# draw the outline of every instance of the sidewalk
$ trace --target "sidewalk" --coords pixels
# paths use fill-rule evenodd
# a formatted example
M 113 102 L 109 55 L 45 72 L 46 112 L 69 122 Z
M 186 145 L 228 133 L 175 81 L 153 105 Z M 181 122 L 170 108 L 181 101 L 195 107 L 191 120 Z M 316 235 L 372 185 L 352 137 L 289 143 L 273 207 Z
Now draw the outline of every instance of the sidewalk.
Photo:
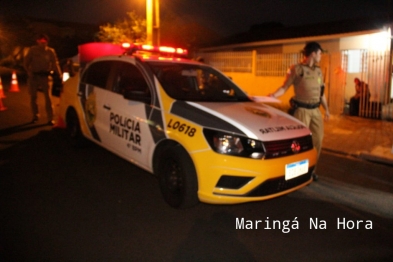
M 393 165 L 393 122 L 342 115 L 333 115 L 329 122 L 325 122 L 325 134 L 323 144 L 323 150 L 385 164 Z M 7 92 L 8 88 L 4 86 L 4 92 L 7 97 L 2 99 L 3 104 L 8 108 L 4 111 L 0 111 L 0 150 L 10 146 L 23 140 L 34 136 L 43 130 L 51 130 L 52 126 L 47 126 L 44 105 L 44 99 L 41 93 L 38 94 L 39 111 L 43 113 L 38 123 L 30 124 L 32 117 L 29 102 L 29 97 L 26 85 L 22 84 L 20 87 L 20 92 Z M 58 119 L 56 115 L 59 98 L 55 97 L 52 100 L 54 107 L 54 120 Z
M 323 143 L 323 150 L 346 155 L 385 164 L 393 165 L 393 122 L 345 115 L 335 115 L 327 122 L 325 122 L 325 133 Z
M 2 150 L 13 145 L 36 135 L 43 130 L 50 130 L 54 127 L 47 125 L 44 97 L 43 93 L 39 92 L 37 101 L 38 103 L 40 115 L 39 121 L 33 124 L 31 122 L 33 116 L 32 115 L 30 107 L 30 97 L 28 93 L 27 86 L 24 84 L 19 84 L 19 92 L 8 92 L 9 88 L 3 81 L 3 91 L 6 97 L 1 101 L 6 110 L 0 112 L 0 150 Z M 57 106 L 59 103 L 59 98 L 53 96 L 52 101 L 54 112 L 54 120 L 57 120 Z

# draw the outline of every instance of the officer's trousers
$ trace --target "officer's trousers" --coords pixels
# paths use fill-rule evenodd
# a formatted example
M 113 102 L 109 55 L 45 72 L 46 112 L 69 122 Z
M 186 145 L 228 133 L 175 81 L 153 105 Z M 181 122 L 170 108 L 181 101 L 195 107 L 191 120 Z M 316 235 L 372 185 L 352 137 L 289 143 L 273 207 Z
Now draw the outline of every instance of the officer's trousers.
M 312 109 L 308 109 L 300 107 L 298 108 L 297 108 L 294 114 L 294 117 L 298 119 L 302 122 L 311 130 L 312 134 L 312 138 L 313 144 L 316 149 L 318 154 L 317 156 L 317 160 L 318 160 L 321 152 L 322 147 L 322 143 L 324 132 L 324 124 L 322 114 L 319 108 Z M 316 168 L 317 167 L 315 167 L 314 172 Z
M 52 105 L 49 92 L 50 90 L 49 81 L 48 76 L 34 75 L 30 75 L 28 81 L 29 86 L 30 102 L 31 107 L 33 115 L 34 118 L 38 117 L 37 93 L 37 92 L 40 88 L 44 94 L 45 100 L 45 105 L 48 121 L 51 121 L 53 117 L 53 112 Z

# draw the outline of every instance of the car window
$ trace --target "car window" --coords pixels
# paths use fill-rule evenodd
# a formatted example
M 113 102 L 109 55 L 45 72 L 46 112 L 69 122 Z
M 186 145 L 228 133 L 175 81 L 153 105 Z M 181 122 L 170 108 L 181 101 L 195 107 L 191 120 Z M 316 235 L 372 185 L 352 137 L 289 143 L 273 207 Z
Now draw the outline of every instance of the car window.
M 109 78 L 111 71 L 113 67 L 113 62 L 111 61 L 99 61 L 90 65 L 84 72 L 82 78 L 81 82 L 88 84 L 103 88 L 107 88 L 107 82 Z
M 135 100 L 140 100 L 141 97 L 150 98 L 151 96 L 149 87 L 144 77 L 139 69 L 133 64 L 119 61 L 116 61 L 116 69 L 114 82 L 113 87 L 113 91 L 122 95 L 128 99 Z M 144 102 L 149 100 L 143 99 Z
M 174 63 L 161 63 L 149 62 L 149 64 L 161 84 L 168 95 L 177 100 L 194 101 L 210 101 L 215 102 L 238 101 L 249 101 L 248 96 L 229 79 L 218 71 L 209 66 Z

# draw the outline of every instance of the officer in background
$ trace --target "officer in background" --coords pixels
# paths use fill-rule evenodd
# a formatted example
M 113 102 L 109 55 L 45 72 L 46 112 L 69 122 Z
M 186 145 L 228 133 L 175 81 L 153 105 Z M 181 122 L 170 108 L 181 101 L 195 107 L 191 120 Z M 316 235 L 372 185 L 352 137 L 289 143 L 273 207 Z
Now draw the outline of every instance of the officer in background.
M 303 52 L 304 58 L 301 63 L 291 66 L 287 73 L 286 78 L 282 86 L 269 96 L 276 98 L 282 96 L 292 84 L 294 87 L 295 96 L 291 100 L 291 104 L 294 108 L 293 116 L 302 122 L 311 130 L 313 143 L 318 153 L 318 160 L 321 152 L 324 129 L 324 126 L 322 114 L 319 108 L 321 104 L 325 110 L 325 121 L 329 120 L 330 115 L 326 98 L 323 91 L 324 87 L 323 76 L 320 68 L 317 64 L 321 59 L 322 47 L 316 42 L 310 42 L 305 45 Z M 318 178 L 314 168 L 313 178 L 315 182 Z
M 49 75 L 54 74 L 58 74 L 61 78 L 61 72 L 55 50 L 52 48 L 48 47 L 49 37 L 44 34 L 37 35 L 36 41 L 37 45 L 31 47 L 26 55 L 24 59 L 24 66 L 28 74 L 28 81 L 31 107 L 33 115 L 32 123 L 38 121 L 37 92 L 40 88 L 43 92 L 45 97 L 45 106 L 47 114 L 48 124 L 53 126 L 53 111 L 49 91 Z

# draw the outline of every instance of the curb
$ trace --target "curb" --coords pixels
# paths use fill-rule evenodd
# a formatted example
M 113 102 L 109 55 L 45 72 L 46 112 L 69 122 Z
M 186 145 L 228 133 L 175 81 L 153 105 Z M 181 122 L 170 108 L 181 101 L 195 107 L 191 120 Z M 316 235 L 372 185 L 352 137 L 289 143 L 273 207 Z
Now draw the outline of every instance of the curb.
M 381 155 L 374 153 L 372 153 L 365 151 L 360 152 L 356 153 L 350 153 L 332 149 L 324 148 L 321 149 L 323 150 L 332 153 L 341 155 L 360 159 L 381 164 L 390 165 L 388 166 L 393 166 L 393 153 L 391 158 Z
M 372 150 L 372 152 L 369 152 L 365 151 L 360 153 L 359 157 L 366 160 L 374 162 L 376 162 L 393 166 L 393 154 L 391 149 L 386 147 L 377 146 L 377 147 Z

